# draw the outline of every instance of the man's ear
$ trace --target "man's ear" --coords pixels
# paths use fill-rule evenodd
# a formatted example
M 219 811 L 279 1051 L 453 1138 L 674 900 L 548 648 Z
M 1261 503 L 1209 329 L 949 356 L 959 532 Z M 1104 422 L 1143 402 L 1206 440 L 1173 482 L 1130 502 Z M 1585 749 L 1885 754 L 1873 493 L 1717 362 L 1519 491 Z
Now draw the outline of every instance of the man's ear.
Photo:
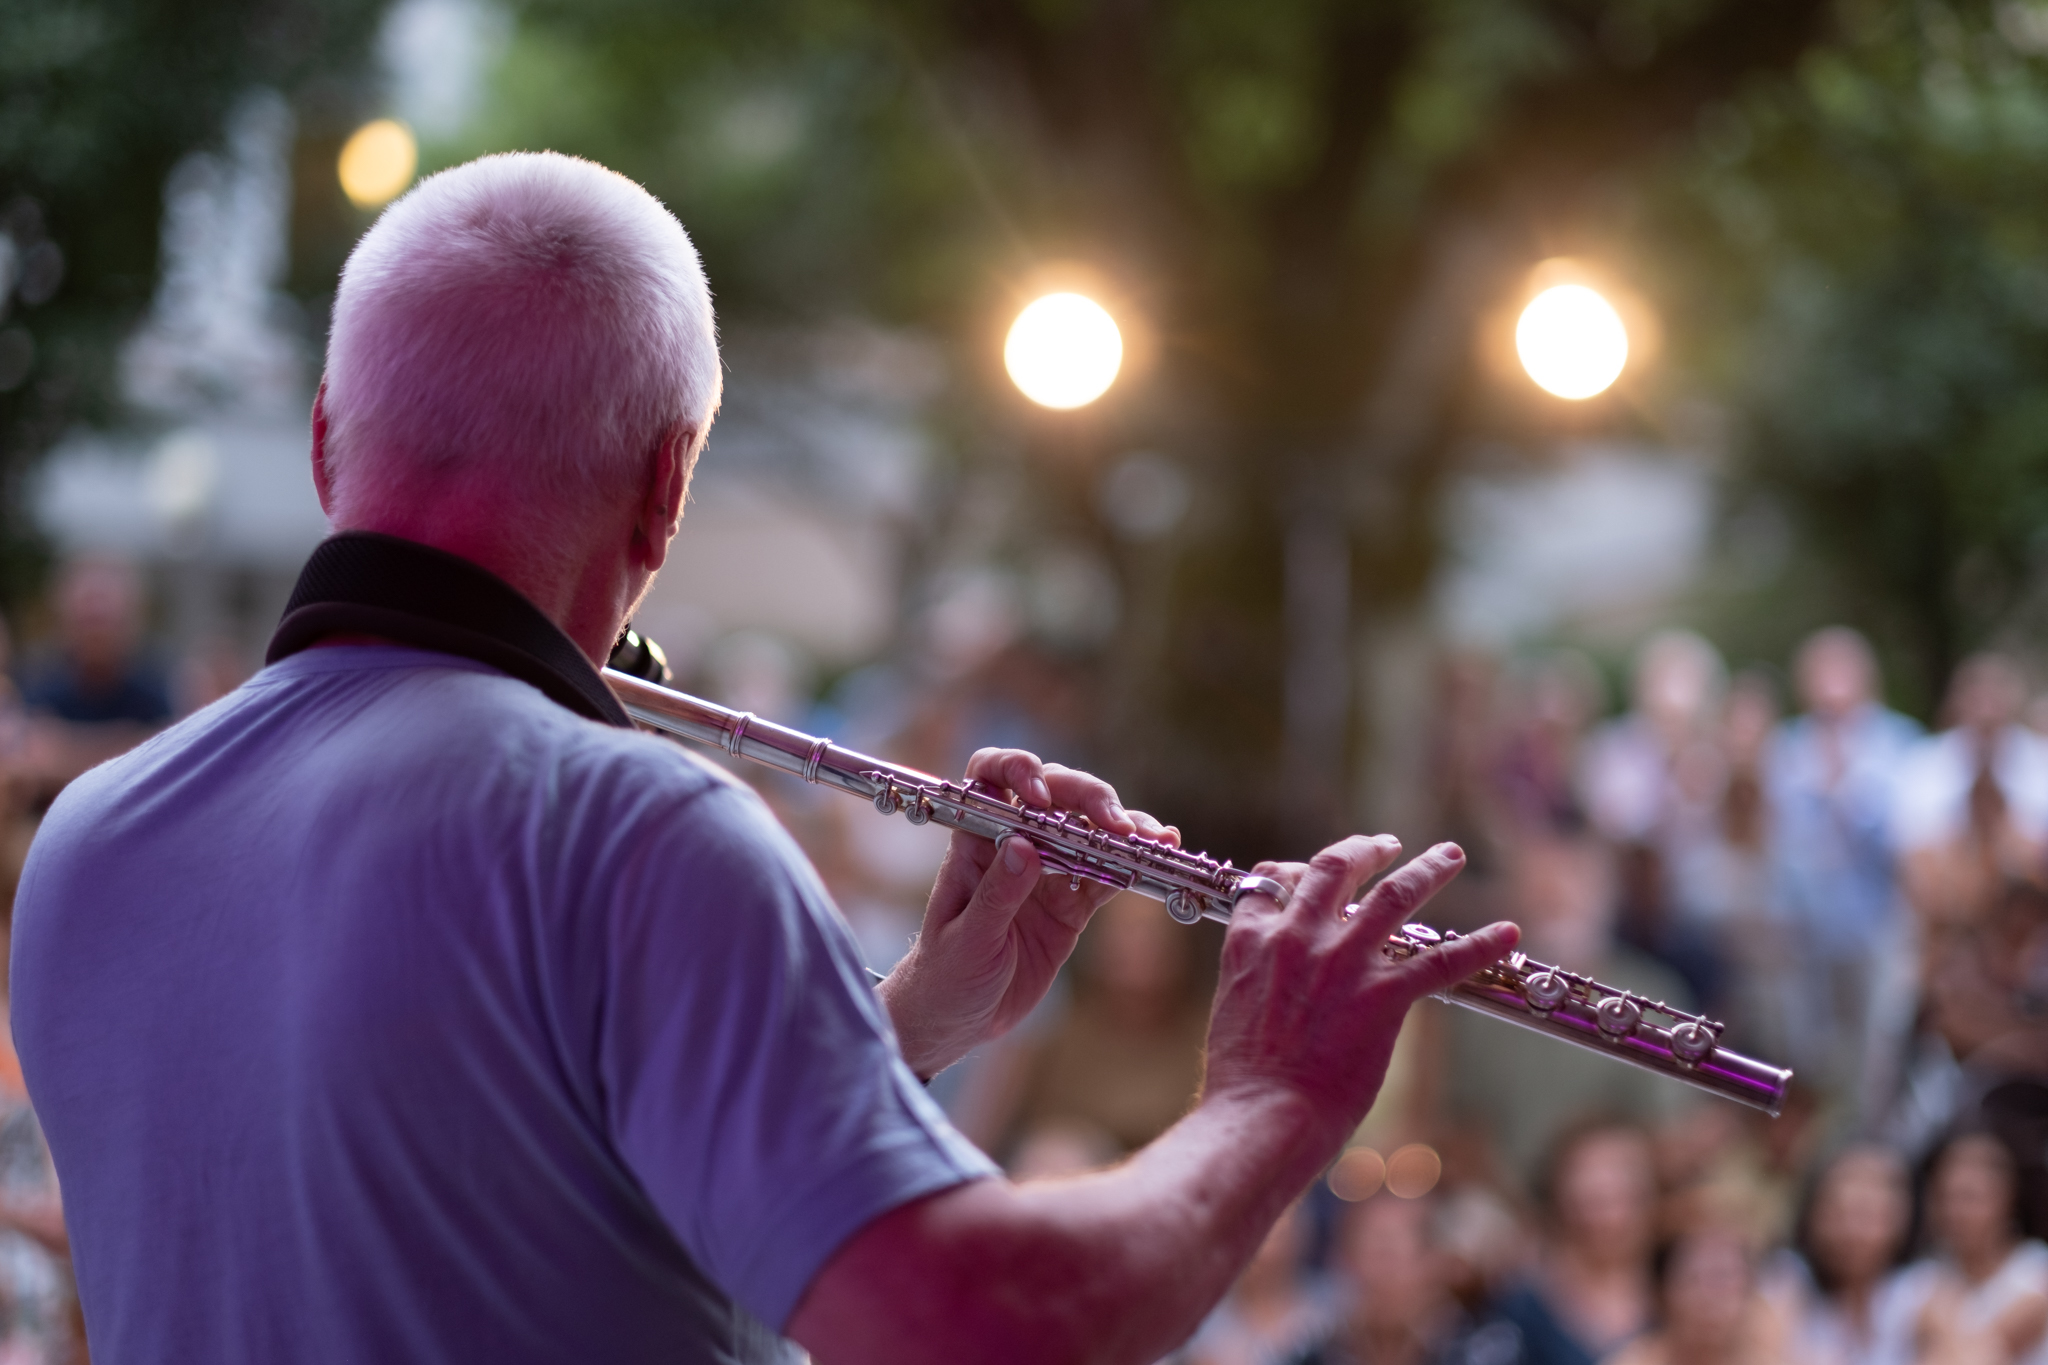
M 331 522 L 334 517 L 332 483 L 326 460 L 326 448 L 328 424 L 324 408 L 325 380 L 323 376 L 313 401 L 311 412 L 311 470 L 320 504 Z
M 696 425 L 686 421 L 675 424 L 664 434 L 651 463 L 634 532 L 634 552 L 637 565 L 650 573 L 658 571 L 665 562 L 670 541 L 678 531 L 698 444 Z

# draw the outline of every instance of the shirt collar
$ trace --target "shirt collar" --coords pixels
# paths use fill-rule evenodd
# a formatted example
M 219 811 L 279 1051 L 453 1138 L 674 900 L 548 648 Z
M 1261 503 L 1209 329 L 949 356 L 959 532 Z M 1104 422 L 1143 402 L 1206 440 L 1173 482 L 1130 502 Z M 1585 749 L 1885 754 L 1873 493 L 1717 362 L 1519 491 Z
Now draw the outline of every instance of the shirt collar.
M 324 636 L 346 633 L 368 634 L 485 663 L 532 685 L 552 700 L 585 717 L 629 729 L 631 719 L 585 655 L 553 621 L 508 583 L 473 562 L 431 546 L 379 533 L 353 531 L 336 534 L 316 548 L 302 571 L 265 657 L 271 664 L 307 648 Z

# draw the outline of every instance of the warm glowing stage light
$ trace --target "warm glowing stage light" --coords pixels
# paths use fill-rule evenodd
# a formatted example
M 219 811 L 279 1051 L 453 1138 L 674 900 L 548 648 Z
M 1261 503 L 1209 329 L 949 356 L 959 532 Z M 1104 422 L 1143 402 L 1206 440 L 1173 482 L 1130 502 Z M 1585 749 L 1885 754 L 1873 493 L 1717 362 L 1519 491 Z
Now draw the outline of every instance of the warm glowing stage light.
M 1028 398 L 1043 406 L 1058 409 L 1075 409 L 1097 399 L 1108 389 L 1119 371 L 1123 353 L 1122 336 L 1110 315 L 1096 302 L 1076 293 L 1055 293 L 1040 298 L 1021 311 L 1008 333 L 1003 357 L 1010 377 Z
M 1343 1153 L 1328 1173 L 1327 1182 L 1332 1192 L 1340 1199 L 1350 1202 L 1358 1202 L 1374 1196 L 1386 1182 L 1387 1163 L 1376 1150 L 1366 1147 L 1355 1147 Z
M 1418 1198 L 1430 1192 L 1436 1185 L 1442 1173 L 1442 1163 L 1438 1154 L 1428 1145 L 1412 1144 L 1398 1149 L 1386 1161 L 1386 1188 L 1391 1194 L 1404 1199 Z
M 1620 376 L 1629 355 L 1629 337 L 1620 317 L 1606 299 L 1585 285 L 1563 284 L 1540 292 L 1523 310 L 1515 331 L 1516 348 L 1526 372 L 1537 385 L 1559 397 L 1574 400 L 1588 399 L 1606 390 Z
M 411 182 L 417 166 L 417 146 L 412 133 L 405 125 L 389 118 L 364 124 L 346 141 L 338 160 L 338 176 L 344 192 L 357 208 L 368 209 L 380 207 L 401 194 Z

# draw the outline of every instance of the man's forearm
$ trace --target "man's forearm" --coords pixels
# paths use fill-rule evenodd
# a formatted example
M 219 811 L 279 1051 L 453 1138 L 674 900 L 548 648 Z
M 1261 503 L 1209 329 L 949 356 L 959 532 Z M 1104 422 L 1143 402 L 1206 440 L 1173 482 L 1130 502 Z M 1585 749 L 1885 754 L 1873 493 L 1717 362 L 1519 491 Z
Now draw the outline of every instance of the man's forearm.
M 963 1186 L 893 1212 L 862 1231 L 827 1267 L 788 1323 L 788 1331 L 828 1365 L 916 1361 L 1123 1362 L 1148 1365 L 1186 1338 L 1239 1272 L 1276 1216 L 1333 1154 L 1342 1137 L 1314 1119 L 1310 1104 L 1278 1087 L 1210 1096 L 1162 1138 L 1113 1170 L 1071 1179 L 1015 1185 L 994 1181 Z
M 1119 1168 L 1080 1180 L 1022 1185 L 1014 1191 L 1024 1205 L 1072 1242 L 1073 1358 L 1151 1363 L 1185 1340 L 1243 1269 L 1278 1216 L 1331 1159 L 1346 1135 L 1326 1130 L 1307 1102 L 1277 1087 L 1236 1095 L 1211 1095 L 1174 1129 Z
M 1410 1005 L 1497 960 L 1515 945 L 1513 925 L 1495 925 L 1398 962 L 1383 953 L 1386 936 L 1463 866 L 1462 851 L 1443 844 L 1380 878 L 1400 853 L 1397 840 L 1357 836 L 1330 846 L 1306 864 L 1260 864 L 1256 884 L 1239 897 L 1225 941 L 1209 1034 L 1208 1091 L 1193 1113 L 1123 1166 L 1096 1175 L 1018 1187 L 994 1180 L 956 1188 L 886 1214 L 853 1236 L 820 1270 L 785 1328 L 831 1365 L 933 1361 L 1097 1362 L 1148 1365 L 1185 1338 L 1240 1271 L 1284 1205 L 1300 1192 L 1370 1106 L 1384 1077 L 1394 1039 Z M 1348 897 L 1370 881 L 1373 889 L 1351 910 Z

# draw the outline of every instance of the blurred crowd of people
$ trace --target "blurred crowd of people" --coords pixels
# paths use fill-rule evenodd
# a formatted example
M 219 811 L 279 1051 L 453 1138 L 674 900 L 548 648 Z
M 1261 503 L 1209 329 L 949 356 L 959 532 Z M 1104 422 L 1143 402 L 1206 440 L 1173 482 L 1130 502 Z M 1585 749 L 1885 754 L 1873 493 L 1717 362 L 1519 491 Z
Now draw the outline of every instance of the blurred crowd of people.
M 1463 1011 L 1417 1011 L 1382 1099 L 1351 1151 L 1276 1238 L 1184 1357 L 1192 1365 L 1469 1362 L 1473 1365 L 2048 1365 L 2048 1108 L 2048 741 L 2018 665 L 1989 653 L 1957 668 L 1934 734 L 1885 706 L 1874 652 L 1853 630 L 1819 631 L 1791 660 L 1791 717 L 1770 673 L 1730 674 L 1709 642 L 1685 631 L 1656 635 L 1638 653 L 1628 711 L 1604 720 L 1599 674 L 1576 654 L 1452 664 L 1438 746 L 1439 830 L 1467 845 L 1472 872 L 1430 913 L 1453 927 L 1506 916 L 1521 921 L 1529 954 L 1726 1023 L 1725 1042 L 1798 1071 L 1785 1116 L 1772 1120 Z M 1399 1189 L 1377 1148 L 1420 1143 L 1441 1162 L 1426 1187 Z
M 1729 1025 L 1724 1041 L 1793 1066 L 1831 1129 L 1876 1135 L 1918 1156 L 2005 1079 L 2048 1067 L 2041 1009 L 2048 995 L 2048 738 L 2029 725 L 2029 695 L 2021 668 L 1996 653 L 1971 656 L 1956 669 L 1935 734 L 1885 706 L 1874 653 L 1856 632 L 1836 627 L 1811 636 L 1791 663 L 1796 714 L 1784 719 L 1772 677 L 1756 670 L 1731 678 L 1711 644 L 1687 631 L 1658 634 L 1639 652 L 1630 711 L 1600 723 L 1598 681 L 1584 661 L 1566 654 L 1537 659 L 1457 695 L 1486 694 L 1490 714 L 1447 715 L 1444 818 L 1482 865 L 1462 894 L 1465 912 L 1524 919 L 1531 955 L 1615 970 L 1617 983 L 1690 1006 Z M 1553 1125 L 1518 1139 L 1521 1169 L 1542 1150 Z
M 1420 1009 L 1403 1032 L 1381 1100 L 1336 1168 L 1278 1226 L 1235 1291 L 1178 1359 L 1186 1365 L 1468 1362 L 1472 1365 L 1763 1365 L 2048 1365 L 2048 1163 L 2048 718 L 2013 661 L 1980 654 L 1958 668 L 1935 733 L 1886 707 L 1875 655 L 1855 632 L 1835 627 L 1812 636 L 1791 660 L 1789 696 L 1763 671 L 1733 675 L 1701 636 L 1666 631 L 1638 651 L 1627 709 L 1608 718 L 1600 673 L 1578 654 L 1450 661 L 1438 698 L 1433 827 L 1401 834 L 1464 843 L 1470 870 L 1429 912 L 1445 928 L 1513 917 L 1530 955 L 1726 1023 L 1725 1043 L 1795 1068 L 1799 1079 L 1783 1119 L 1748 1114 L 1678 1084 L 1458 1010 Z M 1112 1162 L 1170 1126 L 1199 1089 L 1215 928 L 1179 928 L 1150 902 L 1122 897 L 1106 907 L 1046 1005 L 1018 1032 L 940 1077 L 933 1089 L 967 1133 L 1021 1176 L 1059 1176 Z M 57 578 L 35 647 L 11 658 L 0 626 L 0 908 L 6 907 L 38 814 L 71 777 L 229 689 L 241 676 L 219 649 L 172 669 L 146 647 L 144 583 L 117 563 L 79 562 Z M 845 676 L 822 703 L 772 640 L 742 637 L 703 654 L 682 681 L 698 691 L 933 771 L 956 771 L 974 746 L 1011 743 L 1085 765 L 1086 688 L 1078 675 L 1022 644 L 952 672 L 874 668 Z M 80 1359 L 56 1185 L 12 1053 L 0 1032 L 0 1365 Z M 874 967 L 885 969 L 906 949 L 946 837 L 757 769 L 752 780 L 815 859 Z
M 1624 1365 L 2014 1365 L 2048 1360 L 2048 1246 L 2028 1235 L 2030 1189 L 2009 1140 L 1988 1128 L 1957 1129 L 1916 1166 L 1888 1144 L 1851 1141 L 1815 1161 L 1799 1195 L 1773 1214 L 1784 1220 L 1773 1235 L 1712 1173 L 1689 1160 L 1684 1139 L 1613 1119 L 1587 1118 L 1557 1141 L 1522 1217 L 1482 1234 L 1473 1206 L 1490 1198 L 1482 1185 L 1449 1184 L 1406 1198 L 1384 1192 L 1350 1204 L 1303 1201 L 1274 1232 L 1239 1285 L 1179 1359 L 1191 1365 L 1513 1365 L 1517 1362 L 1607 1362 Z

